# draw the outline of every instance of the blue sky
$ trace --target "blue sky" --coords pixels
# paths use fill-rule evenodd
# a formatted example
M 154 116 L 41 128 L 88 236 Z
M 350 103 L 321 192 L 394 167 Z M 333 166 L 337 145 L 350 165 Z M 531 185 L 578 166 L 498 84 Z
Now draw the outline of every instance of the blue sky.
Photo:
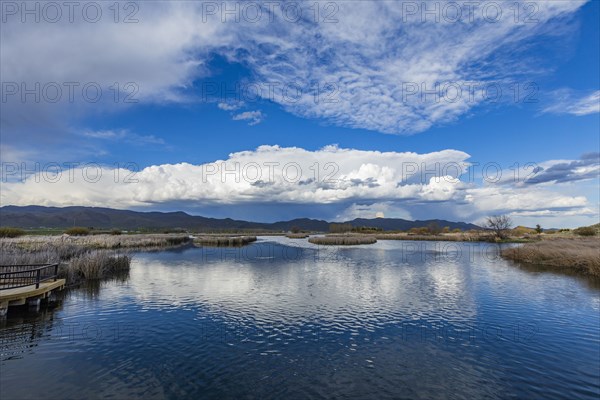
M 558 227 L 598 223 L 599 201 L 600 97 L 600 3 L 596 1 L 524 2 L 519 16 L 514 15 L 514 2 L 492 2 L 503 11 L 502 18 L 484 18 L 481 10 L 474 10 L 474 19 L 452 24 L 444 13 L 437 22 L 419 15 L 420 2 L 321 2 L 318 20 L 310 13 L 313 2 L 300 4 L 306 19 L 292 22 L 277 8 L 256 22 L 241 10 L 253 3 L 230 3 L 233 14 L 226 16 L 215 2 L 158 2 L 137 4 L 136 23 L 115 22 L 108 8 L 99 22 L 60 20 L 56 23 L 21 20 L 20 9 L 3 9 L 2 42 L 2 204 L 91 205 L 144 210 L 182 210 L 201 215 L 269 221 L 305 216 L 340 220 L 383 212 L 386 216 L 416 219 L 439 218 L 477 222 L 490 214 L 509 213 L 517 223 Z M 72 102 L 64 93 L 54 102 L 50 82 L 65 89 L 65 82 L 77 82 L 78 88 L 92 82 L 102 88 L 102 98 L 93 103 L 76 90 Z M 212 171 L 223 160 L 233 168 L 260 164 L 263 179 L 250 180 Z M 116 180 L 115 164 L 134 170 L 135 183 Z M 423 90 L 442 87 L 461 88 L 462 96 L 424 94 Z M 463 162 L 464 169 L 457 180 L 445 176 L 444 166 Z M 89 170 L 84 163 L 99 163 L 103 179 L 81 179 Z M 286 179 L 285 162 L 301 166 L 302 178 Z M 502 170 L 497 182 L 481 169 L 489 165 Z M 419 167 L 418 179 L 402 174 L 411 162 Z M 280 162 L 270 180 L 265 178 L 266 163 Z M 525 6 L 533 4 L 535 22 L 525 23 Z M 22 88 L 37 88 L 40 98 L 22 93 Z M 516 165 L 531 167 L 513 180 Z M 58 165 L 63 174 L 52 179 L 50 171 Z M 75 179 L 65 178 L 73 162 Z M 319 178 L 309 167 L 319 162 Z M 336 182 L 322 182 L 329 171 Z M 14 171 L 23 168 L 36 172 L 24 175 Z M 332 13 L 332 20 L 324 22 L 324 11 Z M 124 100 L 135 88 L 132 104 Z M 434 2 L 442 11 L 448 2 Z

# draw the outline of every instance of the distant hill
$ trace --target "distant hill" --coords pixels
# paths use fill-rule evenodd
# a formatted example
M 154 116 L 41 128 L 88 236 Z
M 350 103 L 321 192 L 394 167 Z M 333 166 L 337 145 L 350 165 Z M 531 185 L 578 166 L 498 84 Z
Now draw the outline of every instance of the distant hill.
M 75 207 L 13 206 L 0 207 L 0 226 L 10 226 L 28 229 L 37 228 L 56 228 L 60 229 L 75 226 L 93 227 L 97 229 L 156 230 L 173 229 L 177 228 L 200 231 L 237 230 L 254 230 L 287 231 L 294 227 L 309 231 L 318 231 L 325 232 L 329 230 L 330 221 L 310 219 L 305 218 L 271 223 L 263 223 L 229 219 L 221 219 L 190 215 L 184 212 L 143 212 L 94 207 Z M 473 224 L 440 220 L 411 221 L 402 219 L 386 218 L 356 219 L 344 223 L 357 227 L 372 227 L 387 230 L 406 230 L 416 227 L 425 227 L 434 222 L 439 226 L 465 230 L 481 228 Z

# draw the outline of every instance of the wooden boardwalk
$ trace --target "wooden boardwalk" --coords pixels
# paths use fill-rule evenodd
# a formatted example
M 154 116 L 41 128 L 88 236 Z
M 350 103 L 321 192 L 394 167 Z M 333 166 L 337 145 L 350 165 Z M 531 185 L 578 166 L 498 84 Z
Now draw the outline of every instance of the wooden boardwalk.
M 60 290 L 64 288 L 66 280 L 57 278 L 58 264 L 43 264 L 41 265 L 22 265 L 0 266 L 0 316 L 6 315 L 9 307 L 27 304 L 38 306 L 41 300 L 49 297 L 54 290 Z

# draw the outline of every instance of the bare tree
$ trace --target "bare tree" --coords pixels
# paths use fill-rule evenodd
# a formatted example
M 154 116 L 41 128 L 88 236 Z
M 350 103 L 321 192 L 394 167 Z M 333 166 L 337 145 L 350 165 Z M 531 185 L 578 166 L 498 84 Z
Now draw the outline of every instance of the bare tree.
M 512 221 L 509 216 L 503 215 L 497 215 L 486 218 L 486 224 L 489 229 L 493 230 L 497 238 L 503 239 L 507 237 L 507 232 L 512 226 Z
M 429 234 L 434 235 L 439 235 L 442 231 L 442 229 L 437 222 L 433 221 L 434 222 L 429 223 L 427 227 Z

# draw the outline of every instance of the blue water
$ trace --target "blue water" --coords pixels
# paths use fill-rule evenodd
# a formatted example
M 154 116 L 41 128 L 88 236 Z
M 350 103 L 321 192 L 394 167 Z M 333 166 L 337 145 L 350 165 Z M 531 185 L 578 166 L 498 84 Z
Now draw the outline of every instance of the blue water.
M 128 277 L 69 291 L 58 307 L 37 312 L 11 311 L 0 329 L 0 398 L 5 399 L 32 398 L 193 398 L 349 398 L 440 398 L 459 399 L 492 398 L 597 399 L 600 395 L 600 286 L 597 281 L 517 266 L 498 257 L 496 245 L 470 243 L 381 241 L 373 245 L 348 247 L 318 247 L 303 241 L 270 236 L 244 248 L 193 248 L 136 254 Z

